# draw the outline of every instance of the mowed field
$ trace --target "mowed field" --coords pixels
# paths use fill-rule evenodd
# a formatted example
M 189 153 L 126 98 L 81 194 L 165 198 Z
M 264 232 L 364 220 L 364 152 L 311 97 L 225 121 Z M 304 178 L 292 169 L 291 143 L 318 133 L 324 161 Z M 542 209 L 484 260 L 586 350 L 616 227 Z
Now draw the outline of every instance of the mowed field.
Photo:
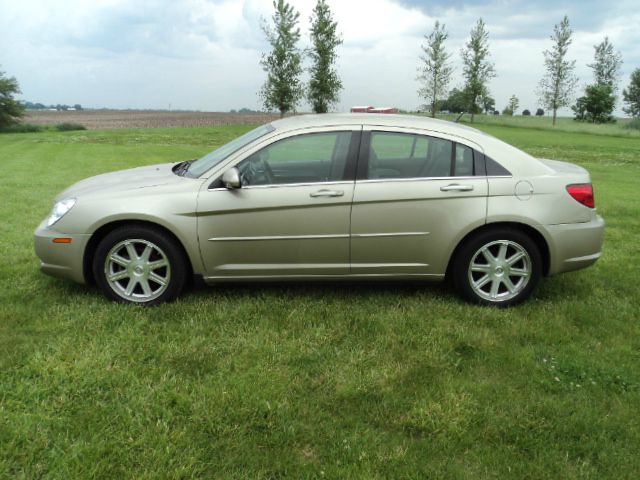
M 56 194 L 71 183 L 93 174 L 134 166 L 195 158 L 252 127 L 241 126 L 106 130 L 0 135 L 1 254 L 0 273 L 0 478 L 364 478 L 469 478 L 634 479 L 640 475 L 640 197 L 640 138 L 487 125 L 479 127 L 537 156 L 572 161 L 592 172 L 598 209 L 607 222 L 604 256 L 593 268 L 545 279 L 534 298 L 517 308 L 502 310 L 472 306 L 461 301 L 443 284 L 317 284 L 239 285 L 191 289 L 177 302 L 152 309 L 110 303 L 94 289 L 40 275 L 30 239 L 34 228 L 48 212 Z

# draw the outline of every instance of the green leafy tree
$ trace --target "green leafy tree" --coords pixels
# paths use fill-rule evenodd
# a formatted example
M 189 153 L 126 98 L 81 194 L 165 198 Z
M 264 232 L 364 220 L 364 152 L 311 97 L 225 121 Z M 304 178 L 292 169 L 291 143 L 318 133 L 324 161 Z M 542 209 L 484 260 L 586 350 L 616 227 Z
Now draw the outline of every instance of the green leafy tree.
M 337 32 L 337 23 L 333 20 L 330 9 L 324 0 L 318 0 L 311 17 L 311 39 L 312 47 L 309 53 L 312 63 L 310 70 L 310 78 L 307 97 L 315 113 L 327 113 L 331 107 L 339 101 L 339 93 L 342 88 L 342 83 L 334 67 L 337 57 L 336 49 L 343 42 Z
M 628 114 L 635 118 L 640 117 L 640 68 L 636 68 L 632 73 L 630 83 L 627 89 L 623 89 L 623 98 L 626 106 L 623 110 Z
M 552 48 L 544 51 L 545 76 L 540 80 L 538 91 L 539 100 L 545 108 L 553 110 L 553 125 L 556 125 L 557 110 L 570 105 L 576 85 L 578 80 L 574 73 L 575 67 L 575 60 L 570 61 L 566 59 L 568 49 L 572 42 L 572 30 L 570 29 L 568 17 L 565 15 L 562 21 L 554 26 L 554 32 L 550 38 L 554 42 Z
M 268 110 L 276 109 L 280 111 L 281 117 L 287 112 L 295 109 L 303 94 L 303 90 L 300 78 L 302 71 L 302 54 L 297 45 L 300 38 L 300 30 L 298 26 L 299 14 L 293 7 L 283 0 L 274 0 L 273 4 L 275 11 L 272 18 L 273 27 L 268 26 L 264 21 L 262 28 L 272 48 L 271 52 L 262 56 L 261 65 L 267 74 L 267 78 L 261 90 L 260 95 L 263 101 L 264 107 Z
M 431 116 L 435 117 L 440 101 L 446 94 L 453 70 L 449 61 L 452 54 L 447 52 L 444 44 L 448 36 L 444 25 L 436 21 L 432 32 L 427 36 L 425 36 L 426 44 L 421 46 L 423 53 L 420 57 L 421 62 L 417 79 L 421 84 L 417 94 L 426 100 L 430 106 Z
M 482 106 L 485 113 L 486 114 L 493 114 L 493 113 L 495 109 L 495 99 L 486 93 L 482 98 L 481 101 Z
M 454 88 L 450 92 L 448 97 L 441 105 L 441 110 L 445 110 L 451 113 L 461 113 L 466 111 L 468 103 L 467 94 L 462 90 Z
M 571 108 L 574 112 L 576 120 L 587 121 L 595 123 L 603 123 L 615 121 L 611 114 L 615 105 L 615 98 L 611 86 L 604 84 L 595 84 L 585 87 L 585 95 L 577 99 L 576 104 Z
M 509 100 L 507 107 L 503 110 L 503 114 L 513 116 L 513 115 L 517 110 L 519 106 L 519 99 L 514 95 L 512 95 Z
M 463 63 L 463 73 L 465 80 L 465 91 L 467 94 L 467 106 L 468 110 L 471 114 L 471 122 L 473 122 L 474 114 L 478 112 L 479 108 L 477 106 L 479 100 L 488 94 L 488 89 L 487 84 L 490 79 L 496 76 L 494 66 L 489 60 L 488 38 L 489 34 L 481 17 L 471 31 L 469 40 L 461 52 Z
M 14 98 L 14 95 L 21 93 L 17 80 L 13 77 L 6 77 L 4 72 L 0 71 L 0 128 L 6 127 L 20 122 L 21 119 L 24 115 L 25 109 L 23 105 Z
M 613 46 L 609 41 L 607 36 L 604 41 L 594 47 L 594 63 L 587 65 L 593 70 L 595 83 L 585 88 L 585 95 L 577 99 L 576 104 L 572 107 L 576 120 L 602 123 L 615 121 L 612 115 L 616 100 L 615 92 L 617 88 L 620 68 L 622 64 L 621 55 L 614 52 Z
M 537 108 L 535 115 L 538 116 L 544 116 L 545 113 L 543 109 L 541 108 Z
M 596 84 L 609 86 L 614 94 L 616 93 L 620 74 L 620 69 L 622 65 L 622 58 L 619 52 L 614 52 L 614 47 L 609 41 L 608 37 L 605 37 L 604 41 L 599 44 L 594 46 L 594 62 L 588 65 L 593 71 Z

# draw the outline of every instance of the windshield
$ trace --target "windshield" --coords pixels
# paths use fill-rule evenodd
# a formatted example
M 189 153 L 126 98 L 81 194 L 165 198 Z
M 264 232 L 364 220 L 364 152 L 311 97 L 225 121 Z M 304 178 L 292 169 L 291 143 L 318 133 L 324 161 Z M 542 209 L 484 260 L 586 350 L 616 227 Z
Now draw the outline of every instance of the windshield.
M 198 177 L 203 174 L 235 152 L 261 137 L 275 130 L 275 128 L 269 124 L 265 124 L 237 138 L 195 161 L 188 168 L 187 176 L 194 177 Z

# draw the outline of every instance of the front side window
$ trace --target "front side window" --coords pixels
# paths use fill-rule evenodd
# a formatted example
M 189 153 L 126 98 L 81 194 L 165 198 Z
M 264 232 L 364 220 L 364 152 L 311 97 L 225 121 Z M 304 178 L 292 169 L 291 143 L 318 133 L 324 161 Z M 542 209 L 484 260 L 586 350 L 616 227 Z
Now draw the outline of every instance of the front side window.
M 240 173 L 243 186 L 292 184 L 301 183 L 313 183 L 342 180 L 345 172 L 352 132 L 328 132 L 301 135 L 284 139 L 276 142 L 251 155 L 237 165 Z

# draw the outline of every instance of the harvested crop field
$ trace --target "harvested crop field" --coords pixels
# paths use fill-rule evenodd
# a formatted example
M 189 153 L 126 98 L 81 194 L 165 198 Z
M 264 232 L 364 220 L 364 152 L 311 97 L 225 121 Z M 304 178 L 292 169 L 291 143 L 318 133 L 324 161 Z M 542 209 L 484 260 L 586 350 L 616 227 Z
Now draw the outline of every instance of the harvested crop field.
M 79 123 L 88 129 L 115 128 L 156 128 L 214 126 L 238 124 L 262 124 L 279 118 L 279 114 L 263 113 L 237 113 L 215 112 L 173 111 L 108 110 L 56 111 L 29 111 L 24 122 L 39 125 L 54 125 L 64 123 Z

